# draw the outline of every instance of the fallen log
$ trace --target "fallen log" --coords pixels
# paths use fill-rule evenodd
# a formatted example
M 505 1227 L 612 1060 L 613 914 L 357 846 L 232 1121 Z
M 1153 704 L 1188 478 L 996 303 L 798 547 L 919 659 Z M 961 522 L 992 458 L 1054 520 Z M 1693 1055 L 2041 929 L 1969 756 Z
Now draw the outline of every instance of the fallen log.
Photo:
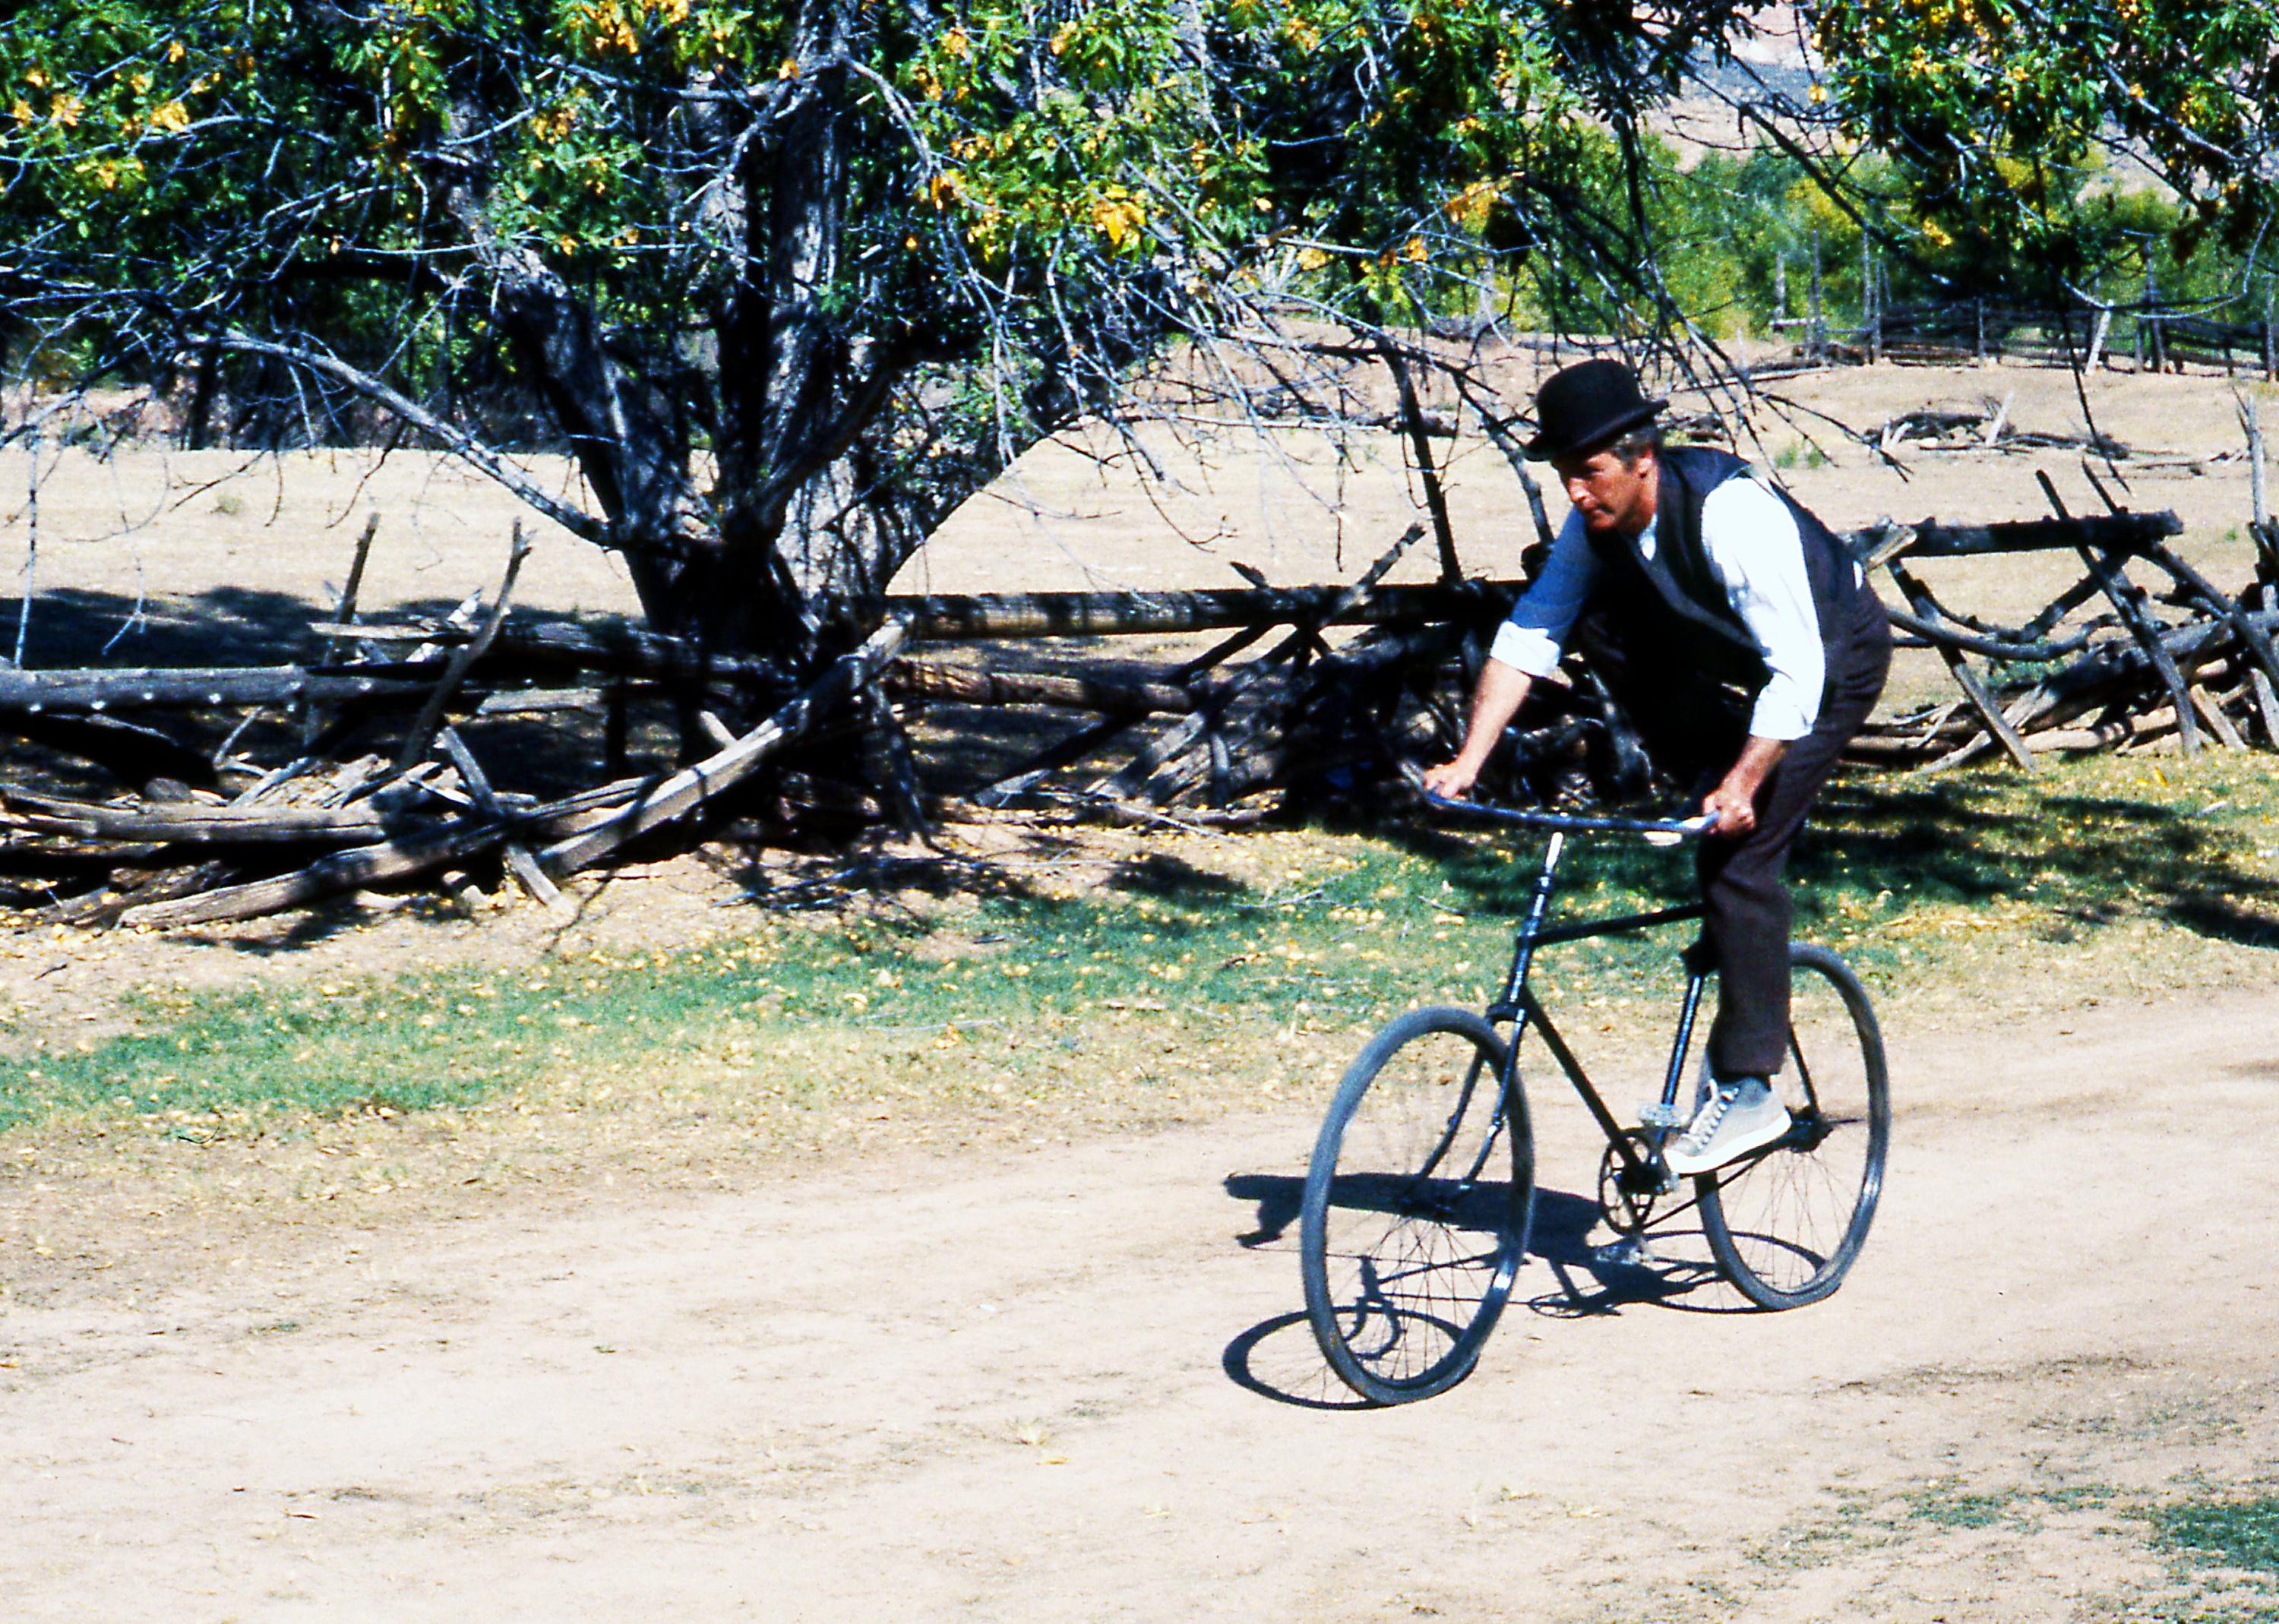
M 2027 741 L 2035 750 L 2069 752 L 2102 751 L 2176 732 L 2176 714 L 2173 706 L 2164 706 L 2151 711 L 2085 725 L 2053 728 L 2029 735 Z
M 1479 580 L 1448 584 L 1377 586 L 1337 608 L 1349 589 L 1330 586 L 1286 588 L 1228 588 L 1164 593 L 1071 593 L 886 598 L 883 612 L 909 623 L 913 642 L 1061 637 L 1154 634 L 1279 624 L 1325 625 L 1387 624 L 1502 615 L 1523 584 L 1513 580 Z
M 764 660 L 710 654 L 687 640 L 624 625 L 598 630 L 564 624 L 518 627 L 507 623 L 495 635 L 488 652 L 492 664 L 510 669 L 563 671 L 597 671 L 619 676 L 777 679 L 780 674 Z M 458 645 L 471 641 L 477 632 L 429 620 L 384 624 L 312 622 L 311 631 L 326 637 L 352 636 L 360 642 Z
M 157 929 L 255 918 L 343 892 L 411 877 L 480 854 L 518 834 L 560 834 L 588 819 L 606 819 L 618 816 L 607 798 L 620 801 L 640 792 L 647 781 L 633 780 L 602 786 L 500 819 L 483 817 L 457 819 L 417 833 L 330 854 L 300 869 L 259 880 L 127 908 L 119 915 L 121 924 Z
M 1972 525 L 1948 525 L 1931 519 L 1911 526 L 1914 539 L 1901 549 L 1912 558 L 1959 557 L 2091 547 L 2118 556 L 2132 554 L 2183 532 L 2183 521 L 2174 513 L 2166 510 Z M 1887 531 L 1878 527 L 1854 534 L 1883 540 Z
M 260 916 L 345 891 L 409 877 L 480 852 L 505 838 L 505 825 L 487 820 L 457 820 L 418 834 L 336 853 L 298 870 L 257 881 L 128 908 L 119 917 L 124 925 L 158 928 L 237 921 Z
M 394 827 L 372 807 L 334 808 L 204 805 L 194 802 L 122 806 L 81 801 L 8 788 L 0 790 L 0 800 L 30 809 L 17 821 L 26 829 L 78 839 L 200 845 L 371 841 L 405 832 L 406 820 L 395 820 Z
M 1199 708 L 1196 696 L 1174 685 L 1024 672 L 1019 673 L 968 670 L 935 663 L 902 660 L 888 667 L 882 680 L 889 694 L 949 700 L 958 703 L 985 707 L 1028 704 L 1117 715 L 1187 714 Z
M 149 669 L 117 671 L 97 670 L 0 670 L 0 712 L 33 715 L 129 709 L 287 704 L 295 701 L 334 703 L 355 699 L 424 697 L 442 669 L 439 662 L 364 669 L 355 673 L 315 671 L 303 667 Z

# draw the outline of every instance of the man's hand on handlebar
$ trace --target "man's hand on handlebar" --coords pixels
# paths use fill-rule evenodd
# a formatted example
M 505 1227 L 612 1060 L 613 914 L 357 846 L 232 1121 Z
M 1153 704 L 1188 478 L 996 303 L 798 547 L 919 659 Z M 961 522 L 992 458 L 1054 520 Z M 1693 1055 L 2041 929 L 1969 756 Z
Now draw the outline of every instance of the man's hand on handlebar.
M 1753 735 L 1746 740 L 1737 761 L 1720 783 L 1703 799 L 1702 812 L 1717 819 L 1711 833 L 1721 838 L 1737 839 L 1753 832 L 1757 827 L 1755 802 L 1764 783 L 1786 751 L 1786 742 Z
M 1729 779 L 1711 791 L 1704 799 L 1702 808 L 1704 813 L 1716 820 L 1710 833 L 1722 838 L 1738 838 L 1752 832 L 1757 825 L 1753 793 L 1733 788 Z
M 1480 770 L 1467 763 L 1460 757 L 1425 770 L 1422 773 L 1421 785 L 1427 793 L 1450 800 L 1463 800 L 1476 781 Z

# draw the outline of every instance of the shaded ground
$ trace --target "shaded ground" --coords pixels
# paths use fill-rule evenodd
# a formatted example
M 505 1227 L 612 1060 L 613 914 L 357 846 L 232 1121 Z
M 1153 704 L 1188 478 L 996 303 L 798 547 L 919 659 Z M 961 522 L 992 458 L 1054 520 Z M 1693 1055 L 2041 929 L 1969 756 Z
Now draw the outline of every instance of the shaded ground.
M 1899 1131 L 1885 1206 L 1861 1267 L 1829 1304 L 1780 1317 L 1746 1314 L 1715 1284 L 1655 1301 L 1653 1281 L 1581 1268 L 1575 1199 L 1546 1198 L 1559 1270 L 1536 1263 L 1476 1376 L 1443 1399 L 1385 1413 L 1347 1409 L 1300 1323 L 1287 1191 L 1310 1138 L 1310 1112 L 1029 1154 L 833 1165 L 703 1195 L 435 1220 L 224 1255 L 121 1295 L 96 1278 L 10 1314 L 0 1343 L 0 1467 L 19 1488 L 1 1577 L 13 1618 L 616 1617 L 663 1609 L 693 1618 L 2069 1619 L 2182 1617 L 2261 1591 L 2160 1544 L 2160 1508 L 2270 1491 L 2279 1304 L 2264 1276 L 2267 1220 L 2251 1199 L 2279 1119 L 2279 1030 L 2260 994 L 2107 1007 L 2045 1026 L 1898 1035 Z M 1550 1190 L 1582 1188 L 1592 1160 L 1570 1102 L 1543 1101 Z

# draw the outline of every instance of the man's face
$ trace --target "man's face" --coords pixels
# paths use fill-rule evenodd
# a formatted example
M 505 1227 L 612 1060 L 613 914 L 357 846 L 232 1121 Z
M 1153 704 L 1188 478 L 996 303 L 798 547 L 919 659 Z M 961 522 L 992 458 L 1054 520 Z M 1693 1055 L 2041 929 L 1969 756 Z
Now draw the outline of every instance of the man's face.
M 1626 463 L 1611 448 L 1585 456 L 1554 459 L 1553 464 L 1571 504 L 1590 532 L 1636 536 L 1643 532 L 1654 515 L 1658 468 L 1656 455 L 1650 449 L 1640 452 L 1635 463 Z

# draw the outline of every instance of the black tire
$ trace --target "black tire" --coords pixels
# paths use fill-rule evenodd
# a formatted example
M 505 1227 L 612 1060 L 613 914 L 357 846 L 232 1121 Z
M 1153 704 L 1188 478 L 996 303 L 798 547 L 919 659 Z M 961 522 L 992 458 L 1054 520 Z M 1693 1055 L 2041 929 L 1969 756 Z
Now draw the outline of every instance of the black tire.
M 1344 1383 L 1372 1404 L 1389 1405 L 1429 1398 L 1468 1375 L 1508 1296 L 1527 1243 L 1533 1199 L 1533 1145 L 1517 1079 L 1504 1106 L 1504 1046 L 1485 1018 L 1466 1009 L 1429 1007 L 1400 1016 L 1372 1038 L 1341 1081 L 1318 1136 L 1305 1185 L 1300 1237 L 1307 1313 L 1325 1358 Z
M 1752 1302 L 1770 1311 L 1817 1302 L 1836 1291 L 1864 1245 L 1880 1196 L 1890 1133 L 1887 1068 L 1880 1032 L 1866 989 L 1838 955 L 1822 946 L 1793 945 L 1791 1058 L 1773 1084 L 1792 1115 L 1792 1130 L 1770 1146 L 1695 1180 L 1707 1237 L 1723 1273 Z

